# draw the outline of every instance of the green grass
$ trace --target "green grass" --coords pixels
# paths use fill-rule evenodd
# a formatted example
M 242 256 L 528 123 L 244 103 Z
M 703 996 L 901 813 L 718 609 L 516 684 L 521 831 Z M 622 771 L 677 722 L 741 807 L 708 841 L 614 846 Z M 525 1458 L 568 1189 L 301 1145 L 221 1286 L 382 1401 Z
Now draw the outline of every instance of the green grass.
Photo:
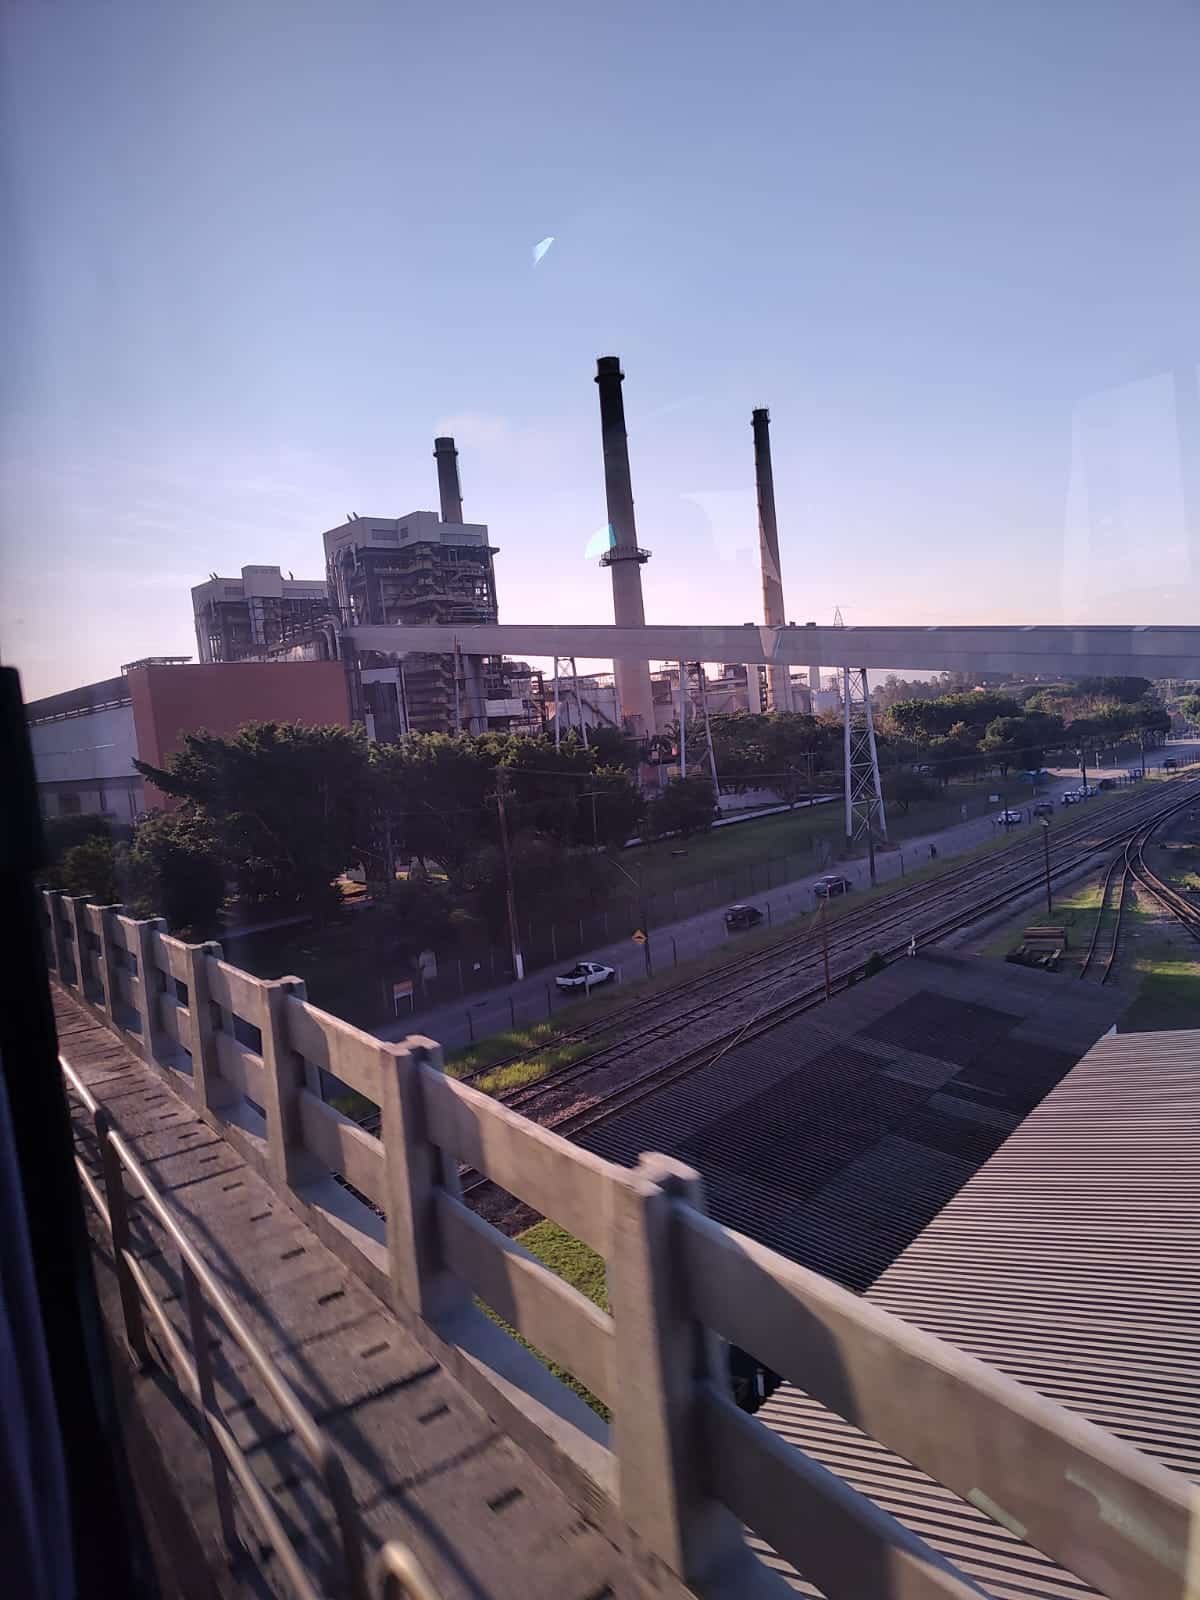
M 1046 914 L 1039 904 L 1029 907 L 1020 916 L 1005 924 L 983 947 L 983 956 L 1002 958 L 1020 942 L 1025 928 L 1037 925 L 1064 926 L 1070 939 L 1069 955 L 1075 956 L 1080 940 L 1089 940 L 1099 906 L 1102 883 L 1102 875 L 1067 890 L 1057 889 L 1053 890 L 1053 913 Z
M 494 1095 L 535 1082 L 573 1061 L 589 1047 L 585 1041 L 565 1041 L 487 1072 L 472 1085 L 482 1093 Z
M 561 1028 L 551 1022 L 543 1021 L 491 1035 L 487 1038 L 448 1052 L 446 1056 L 446 1072 L 457 1077 L 485 1068 L 498 1061 L 504 1061 L 518 1053 L 533 1053 L 553 1043 L 560 1036 Z
M 1200 957 L 1196 944 L 1182 927 L 1168 921 L 1149 896 L 1141 895 L 1126 907 L 1128 945 L 1134 955 L 1133 966 L 1139 984 L 1138 997 L 1119 1023 L 1121 1033 L 1200 1028 Z M 1166 880 L 1178 888 L 1191 874 L 1184 870 L 1184 861 L 1192 852 L 1186 847 L 1167 852 L 1156 868 Z
M 789 812 L 723 827 L 685 841 L 670 839 L 643 846 L 630 853 L 630 863 L 642 868 L 646 893 L 659 893 L 689 887 L 713 878 L 793 855 L 813 855 L 815 842 L 823 840 L 829 848 L 831 861 L 847 858 L 841 801 L 810 807 L 801 804 Z M 906 814 L 893 806 L 888 815 L 889 835 L 898 842 L 959 823 L 963 804 L 971 821 L 1012 801 L 1029 802 L 1030 785 L 1011 776 L 1007 779 L 986 779 L 976 783 L 950 784 L 944 797 L 912 805 Z M 991 793 L 1001 796 L 997 802 L 987 799 Z
M 523 1232 L 518 1241 L 557 1275 L 572 1285 L 603 1310 L 609 1310 L 609 1303 L 605 1261 L 598 1253 L 551 1220 L 543 1220 Z
M 563 1040 L 564 1028 L 577 1024 L 577 1017 L 568 1024 L 544 1021 L 504 1032 L 451 1052 L 446 1056 L 446 1072 L 460 1078 L 478 1070 L 483 1074 L 472 1086 L 484 1093 L 493 1095 L 534 1082 L 576 1059 L 588 1046 L 582 1041 Z
M 1140 979 L 1138 998 L 1119 1022 L 1121 1033 L 1200 1028 L 1200 966 L 1177 949 L 1173 952 L 1162 944 L 1157 950 L 1138 955 L 1136 966 Z
M 596 1252 L 548 1218 L 533 1225 L 518 1236 L 518 1241 L 557 1276 L 569 1283 L 605 1312 L 609 1309 L 605 1262 Z M 480 1309 L 539 1359 L 556 1377 L 577 1394 L 603 1418 L 609 1420 L 610 1410 L 568 1371 L 547 1357 L 483 1302 L 479 1300 Z

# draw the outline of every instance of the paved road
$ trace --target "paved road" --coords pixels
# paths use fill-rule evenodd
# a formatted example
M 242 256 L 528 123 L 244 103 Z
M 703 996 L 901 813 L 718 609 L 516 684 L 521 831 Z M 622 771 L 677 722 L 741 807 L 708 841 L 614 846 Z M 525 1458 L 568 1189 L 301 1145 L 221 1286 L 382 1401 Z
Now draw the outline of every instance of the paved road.
M 546 1019 L 568 1004 L 553 986 L 554 976 L 574 961 L 542 970 L 522 981 L 502 986 L 374 1029 L 379 1038 L 398 1039 L 415 1032 L 427 1035 L 453 1049 L 515 1025 Z M 940 859 L 963 854 L 996 835 L 999 806 L 990 815 L 904 841 L 898 849 L 877 854 L 877 882 L 884 883 L 900 879 L 906 872 L 929 865 L 931 845 Z M 653 930 L 650 937 L 651 960 L 656 974 L 740 937 L 725 929 L 722 906 Z M 820 872 L 752 897 L 771 925 L 780 925 L 813 911 L 818 903 L 812 888 Z M 645 954 L 629 937 L 592 950 L 579 958 L 600 962 L 617 970 L 617 983 L 632 983 L 646 976 Z M 1077 768 L 1050 768 L 1052 776 L 1039 797 L 1055 799 L 1081 782 Z M 1152 772 L 1166 757 L 1200 759 L 1200 745 L 1174 743 L 1149 757 L 1146 768 Z M 835 867 L 858 888 L 870 885 L 867 861 L 842 862 Z M 1125 767 L 1089 770 L 1089 782 Z M 1013 825 L 1014 836 L 1029 825 Z

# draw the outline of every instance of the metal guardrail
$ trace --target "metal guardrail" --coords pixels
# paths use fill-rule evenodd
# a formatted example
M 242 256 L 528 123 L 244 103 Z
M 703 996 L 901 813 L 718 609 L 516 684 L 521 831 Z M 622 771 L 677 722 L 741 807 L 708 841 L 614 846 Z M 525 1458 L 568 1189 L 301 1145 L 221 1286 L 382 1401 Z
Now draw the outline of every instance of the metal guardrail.
M 377 1583 L 368 1586 L 360 1521 L 343 1461 L 238 1314 L 207 1264 L 110 1120 L 62 1054 L 58 1060 L 67 1083 L 92 1118 L 99 1149 L 102 1185 L 98 1185 L 77 1153 L 75 1159 L 80 1180 L 110 1234 L 125 1331 L 130 1348 L 141 1363 L 151 1360 L 144 1315 L 149 1310 L 165 1343 L 173 1365 L 199 1409 L 205 1434 L 221 1526 L 231 1556 L 246 1552 L 236 1530 L 230 1473 L 237 1479 L 260 1530 L 300 1600 L 323 1600 L 304 1568 L 265 1488 L 259 1483 L 216 1398 L 206 1321 L 207 1308 L 215 1310 L 266 1386 L 327 1492 L 338 1526 L 343 1564 L 342 1587 L 351 1600 L 368 1600 L 372 1588 L 387 1600 L 438 1600 L 413 1553 L 396 1540 L 385 1546 L 376 1565 Z M 131 1248 L 125 1175 L 132 1179 L 153 1216 L 178 1251 L 192 1348 L 190 1354 Z

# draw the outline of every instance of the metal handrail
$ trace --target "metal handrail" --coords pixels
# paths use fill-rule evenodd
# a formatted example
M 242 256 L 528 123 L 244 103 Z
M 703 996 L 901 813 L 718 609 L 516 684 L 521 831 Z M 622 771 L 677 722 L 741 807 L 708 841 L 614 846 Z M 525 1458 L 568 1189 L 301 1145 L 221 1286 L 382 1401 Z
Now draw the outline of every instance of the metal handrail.
M 216 1399 L 205 1320 L 208 1305 L 215 1310 L 262 1379 L 301 1444 L 331 1501 L 340 1533 L 346 1592 L 355 1600 L 368 1600 L 360 1521 L 344 1464 L 236 1311 L 203 1258 L 112 1123 L 62 1054 L 58 1059 L 65 1078 L 92 1118 L 99 1144 L 104 1194 L 76 1154 L 76 1164 L 83 1186 L 105 1222 L 113 1243 L 114 1260 L 127 1339 L 138 1360 L 149 1361 L 142 1304 L 150 1311 L 199 1406 L 204 1425 L 223 1532 L 232 1552 L 240 1549 L 233 1518 L 228 1469 L 233 1470 L 261 1528 L 301 1600 L 322 1600 L 303 1568 L 267 1494 L 255 1476 Z M 132 1178 L 153 1215 L 179 1251 L 193 1350 L 190 1355 L 131 1249 L 124 1172 Z M 424 1586 L 388 1591 L 403 1596 L 409 1591 L 417 1600 L 437 1600 L 413 1559 L 410 1566 Z M 403 1554 L 404 1545 L 389 1546 Z
M 411 1550 L 399 1541 L 392 1540 L 383 1546 L 377 1559 L 375 1573 L 380 1600 L 439 1600 L 426 1574 Z

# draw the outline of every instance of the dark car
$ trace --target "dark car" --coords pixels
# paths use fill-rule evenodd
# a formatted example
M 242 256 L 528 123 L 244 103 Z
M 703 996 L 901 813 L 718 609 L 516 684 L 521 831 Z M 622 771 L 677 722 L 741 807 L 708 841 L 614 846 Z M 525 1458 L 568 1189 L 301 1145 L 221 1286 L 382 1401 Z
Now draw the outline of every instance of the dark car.
M 755 906 L 747 904 L 736 904 L 727 910 L 724 915 L 725 925 L 732 930 L 754 927 L 763 920 L 763 913 Z
M 1053 803 L 1048 801 L 1043 801 L 1035 804 L 1032 808 L 1032 815 L 1039 817 L 1052 817 L 1056 811 Z
M 829 898 L 849 892 L 853 886 L 849 879 L 843 876 L 831 874 L 823 877 L 814 884 L 814 893 L 820 898 Z

